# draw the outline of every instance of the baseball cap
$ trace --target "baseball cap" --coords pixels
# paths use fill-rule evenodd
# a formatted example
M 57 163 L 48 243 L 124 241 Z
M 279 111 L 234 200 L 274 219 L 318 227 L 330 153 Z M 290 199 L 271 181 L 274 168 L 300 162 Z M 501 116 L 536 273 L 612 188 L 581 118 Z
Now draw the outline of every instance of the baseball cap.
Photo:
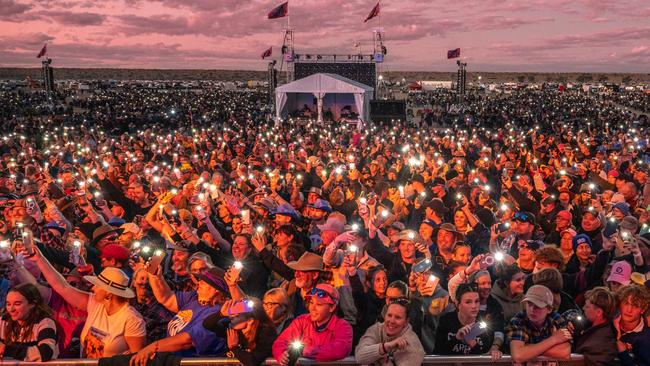
M 607 279 L 607 281 L 617 282 L 624 285 L 628 285 L 630 283 L 632 271 L 631 265 L 626 261 L 618 261 L 613 264 L 611 270 L 610 274 Z
M 551 291 L 545 286 L 541 285 L 532 285 L 528 290 L 522 302 L 530 302 L 539 307 L 549 307 L 553 306 L 553 295 Z
M 130 251 L 126 248 L 120 245 L 116 244 L 107 244 L 101 251 L 100 258 L 105 259 L 114 259 L 118 261 L 125 261 L 129 259 L 130 255 Z
M 312 298 L 316 301 L 322 303 L 327 303 L 337 305 L 339 301 L 339 293 L 337 289 L 332 286 L 328 284 L 319 284 L 314 288 L 306 295 L 306 299 Z
M 560 234 L 561 238 L 565 233 L 567 233 L 571 234 L 572 237 L 574 237 L 578 234 L 577 233 L 574 229 L 571 228 L 563 230 Z
M 562 210 L 557 213 L 557 217 L 568 221 L 572 221 L 573 217 L 572 213 L 570 211 L 566 210 Z

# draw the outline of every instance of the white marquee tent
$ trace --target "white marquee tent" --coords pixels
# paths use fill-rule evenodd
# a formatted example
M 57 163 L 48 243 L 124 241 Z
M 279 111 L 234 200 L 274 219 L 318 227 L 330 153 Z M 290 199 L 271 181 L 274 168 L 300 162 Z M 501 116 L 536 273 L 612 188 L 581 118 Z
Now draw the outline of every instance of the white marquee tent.
M 323 115 L 323 106 L 324 100 L 327 105 L 331 104 L 338 108 L 338 101 L 347 102 L 345 95 L 350 96 L 349 104 L 354 104 L 357 113 L 363 121 L 368 121 L 370 112 L 370 101 L 373 95 L 373 88 L 339 75 L 326 73 L 318 73 L 275 88 L 276 114 L 276 118 L 279 122 L 281 116 L 288 114 L 283 110 L 286 108 L 295 108 L 300 105 L 301 97 L 315 98 L 317 100 L 318 120 L 321 123 Z M 330 96 L 336 99 L 325 99 Z

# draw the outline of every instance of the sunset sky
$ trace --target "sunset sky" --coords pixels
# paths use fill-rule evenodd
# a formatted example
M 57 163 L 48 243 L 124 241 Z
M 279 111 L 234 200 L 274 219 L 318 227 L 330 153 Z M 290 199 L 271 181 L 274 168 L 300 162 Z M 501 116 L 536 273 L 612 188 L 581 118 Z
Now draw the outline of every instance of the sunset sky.
M 418 70 L 449 71 L 455 69 L 455 62 L 446 60 L 446 50 L 458 47 L 462 48 L 462 57 L 473 71 L 533 71 L 650 72 L 650 0 L 456 0 L 452 1 L 384 0 L 381 4 L 381 25 L 385 31 L 385 44 L 388 50 L 384 68 L 390 70 Z M 273 59 L 278 57 L 286 19 L 266 20 L 266 13 L 282 1 L 254 0 L 0 0 L 0 67 L 39 67 L 36 55 L 44 43 L 48 43 L 48 53 L 55 67 L 183 68 L 208 69 L 266 69 L 266 64 L 259 56 L 265 49 L 273 45 Z M 299 53 L 317 52 L 345 54 L 354 53 L 354 42 L 360 42 L 362 51 L 369 53 L 372 48 L 372 30 L 380 25 L 378 17 L 364 24 L 365 17 L 376 4 L 375 0 L 296 0 L 288 2 L 291 24 L 295 29 L 296 49 Z

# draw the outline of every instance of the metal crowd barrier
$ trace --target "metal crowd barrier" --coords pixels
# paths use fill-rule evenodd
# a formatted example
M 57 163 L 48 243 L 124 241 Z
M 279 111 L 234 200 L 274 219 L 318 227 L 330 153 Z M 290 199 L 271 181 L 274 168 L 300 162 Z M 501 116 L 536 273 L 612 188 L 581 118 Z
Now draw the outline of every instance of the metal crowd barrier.
M 466 364 L 479 365 L 512 364 L 513 362 L 509 356 L 503 356 L 499 361 L 492 361 L 489 356 L 435 356 L 425 356 L 422 365 L 449 366 L 460 366 Z M 5 366 L 31 366 L 44 365 L 69 366 L 97 366 L 98 360 L 94 359 L 60 359 L 47 362 L 24 362 L 4 359 L 0 361 L 0 365 Z M 560 360 L 545 358 L 540 358 L 536 361 L 527 363 L 527 365 L 542 366 L 584 366 L 584 359 L 582 355 L 578 354 L 572 354 L 570 359 L 564 360 Z M 188 358 L 181 361 L 181 365 L 186 366 L 240 365 L 236 359 L 228 358 Z M 346 365 L 359 365 L 353 357 L 346 358 L 335 362 L 317 362 L 304 359 L 300 359 L 297 364 L 300 365 L 321 365 L 325 366 Z M 264 365 L 277 365 L 276 361 L 268 358 Z

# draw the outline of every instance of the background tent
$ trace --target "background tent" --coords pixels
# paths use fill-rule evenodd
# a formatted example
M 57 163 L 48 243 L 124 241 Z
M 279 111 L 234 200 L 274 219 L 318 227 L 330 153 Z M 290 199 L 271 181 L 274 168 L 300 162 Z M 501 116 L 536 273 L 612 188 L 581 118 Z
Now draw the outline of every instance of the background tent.
M 275 91 L 276 100 L 276 120 L 287 114 L 286 110 L 297 110 L 305 104 L 312 106 L 315 98 L 318 114 L 318 122 L 322 121 L 323 111 L 323 105 L 331 109 L 337 118 L 341 108 L 347 105 L 353 105 L 362 120 L 368 122 L 370 111 L 370 101 L 373 95 L 373 88 L 339 75 L 326 73 L 318 73 L 278 87 Z

